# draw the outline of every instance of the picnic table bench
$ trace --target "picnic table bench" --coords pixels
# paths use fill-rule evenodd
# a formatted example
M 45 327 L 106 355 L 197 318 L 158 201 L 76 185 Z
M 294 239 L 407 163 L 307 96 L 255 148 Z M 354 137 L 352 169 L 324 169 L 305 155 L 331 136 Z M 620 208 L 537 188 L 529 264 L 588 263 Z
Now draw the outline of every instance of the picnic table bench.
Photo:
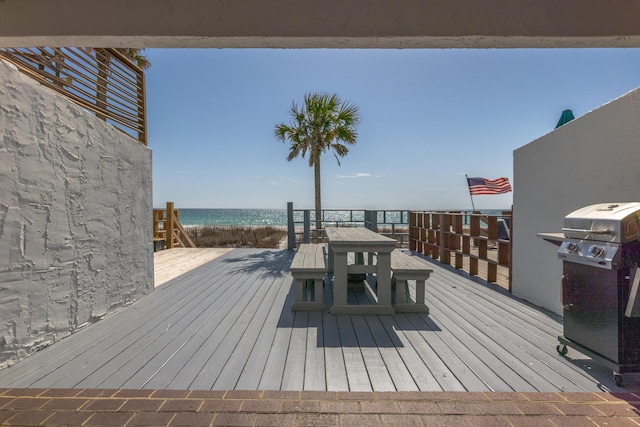
M 323 299 L 323 290 L 324 278 L 327 272 L 323 244 L 301 244 L 297 250 L 291 264 L 290 271 L 294 279 L 295 285 L 295 298 L 291 308 L 294 311 L 322 311 L 326 308 Z
M 429 309 L 425 302 L 425 282 L 433 271 L 429 266 L 428 262 L 416 256 L 413 256 L 402 251 L 394 250 L 391 254 L 392 286 L 395 286 L 395 302 L 394 307 L 396 312 L 412 312 L 429 313 Z M 416 280 L 416 294 L 415 303 L 411 301 L 407 280 Z

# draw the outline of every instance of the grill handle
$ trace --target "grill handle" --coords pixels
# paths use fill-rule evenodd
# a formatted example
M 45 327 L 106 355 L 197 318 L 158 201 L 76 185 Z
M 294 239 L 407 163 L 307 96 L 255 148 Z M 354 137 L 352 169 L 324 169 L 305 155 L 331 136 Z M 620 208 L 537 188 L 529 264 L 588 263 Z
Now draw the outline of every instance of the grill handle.
M 603 230 L 591 230 L 583 229 L 567 228 L 563 228 L 560 230 L 567 232 L 576 232 L 586 234 L 604 234 L 609 235 L 613 233 L 611 231 L 607 229 Z

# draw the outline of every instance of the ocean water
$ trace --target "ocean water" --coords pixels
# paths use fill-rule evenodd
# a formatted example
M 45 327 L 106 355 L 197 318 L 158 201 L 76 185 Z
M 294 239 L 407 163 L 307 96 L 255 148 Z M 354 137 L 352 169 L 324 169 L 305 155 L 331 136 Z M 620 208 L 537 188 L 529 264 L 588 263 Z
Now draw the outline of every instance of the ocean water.
M 179 209 L 180 221 L 181 225 L 231 225 L 254 226 L 287 226 L 287 209 L 195 209 L 183 208 Z M 364 214 L 362 210 L 332 210 L 325 212 L 325 221 L 350 222 L 364 222 Z M 400 223 L 400 211 L 387 211 L 386 216 L 386 223 Z M 294 211 L 294 221 L 303 222 L 303 214 L 299 211 Z M 481 210 L 483 214 L 493 215 L 500 214 L 502 210 Z M 382 211 L 378 211 L 378 223 L 383 224 L 385 218 Z M 407 211 L 404 211 L 403 220 L 407 222 Z M 311 221 L 314 221 L 314 214 L 311 210 Z
M 181 225 L 232 225 L 255 226 L 287 226 L 287 213 L 286 209 L 179 209 L 180 221 Z

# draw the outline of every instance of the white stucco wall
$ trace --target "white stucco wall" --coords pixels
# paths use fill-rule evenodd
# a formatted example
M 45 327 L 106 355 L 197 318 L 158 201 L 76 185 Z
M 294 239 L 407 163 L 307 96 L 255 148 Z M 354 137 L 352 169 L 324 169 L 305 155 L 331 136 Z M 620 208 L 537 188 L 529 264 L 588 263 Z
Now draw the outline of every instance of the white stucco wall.
M 562 274 L 562 263 L 556 257 L 557 247 L 537 237 L 537 232 L 561 232 L 565 215 L 581 207 L 595 203 L 640 201 L 640 89 L 636 89 L 578 118 L 542 137 L 514 151 L 513 277 L 512 282 L 513 294 L 562 315 L 560 279 Z
M 152 201 L 151 150 L 15 70 L 0 59 L 0 366 L 5 366 L 35 350 L 58 339 L 153 290 Z

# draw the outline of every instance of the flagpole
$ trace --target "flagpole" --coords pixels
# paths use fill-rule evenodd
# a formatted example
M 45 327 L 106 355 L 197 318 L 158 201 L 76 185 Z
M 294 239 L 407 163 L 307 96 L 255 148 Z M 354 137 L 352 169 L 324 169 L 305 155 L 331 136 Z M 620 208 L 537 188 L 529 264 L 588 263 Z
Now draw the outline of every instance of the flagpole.
M 468 178 L 467 174 L 465 174 L 465 178 L 466 180 L 469 193 L 472 205 L 473 212 L 474 210 L 475 212 L 475 208 L 471 191 L 469 185 Z

